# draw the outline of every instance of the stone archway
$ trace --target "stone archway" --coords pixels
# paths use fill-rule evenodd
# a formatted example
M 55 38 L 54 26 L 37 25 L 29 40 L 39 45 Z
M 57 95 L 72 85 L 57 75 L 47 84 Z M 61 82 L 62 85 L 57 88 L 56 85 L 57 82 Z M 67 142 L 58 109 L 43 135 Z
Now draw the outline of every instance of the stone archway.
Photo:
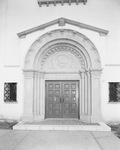
M 90 122 L 94 122 L 101 121 L 102 117 L 101 116 L 101 110 L 100 105 L 101 101 L 100 96 L 100 87 L 101 65 L 100 58 L 97 50 L 93 43 L 85 36 L 75 31 L 66 29 L 60 30 L 55 30 L 45 34 L 36 40 L 30 48 L 26 55 L 25 62 L 24 70 L 25 86 L 25 91 L 24 107 L 23 120 L 26 121 L 40 121 L 41 119 L 45 119 L 45 80 L 78 80 L 80 88 L 79 89 L 79 113 L 80 119 L 86 121 Z

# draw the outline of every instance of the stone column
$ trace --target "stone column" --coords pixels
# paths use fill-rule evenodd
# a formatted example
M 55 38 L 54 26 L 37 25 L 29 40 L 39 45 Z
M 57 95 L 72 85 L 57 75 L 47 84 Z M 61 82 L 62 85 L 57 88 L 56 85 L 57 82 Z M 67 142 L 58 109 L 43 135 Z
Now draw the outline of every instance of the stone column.
M 44 94 L 45 90 L 44 83 L 45 82 L 44 79 L 44 73 L 42 72 L 40 72 L 40 118 L 43 119 L 45 118 L 45 98 Z
M 84 101 L 84 114 L 87 115 L 88 115 L 88 89 L 87 76 L 87 72 L 85 71 L 84 84 L 84 88 L 85 91 L 84 94 L 85 92 L 84 96 L 85 94 Z
M 37 90 L 38 86 L 37 87 L 38 83 L 38 72 L 35 71 L 33 77 L 33 114 L 36 115 L 37 115 L 37 99 L 38 99 L 37 95 L 38 89 Z
M 80 106 L 80 110 L 81 108 L 80 113 L 81 111 L 80 116 L 80 120 L 84 121 L 88 121 L 88 118 L 86 117 L 88 117 L 86 113 L 87 109 L 86 111 L 87 105 L 87 84 L 86 80 L 87 82 L 85 74 L 85 70 L 81 71 L 80 73 L 81 79 L 80 77 L 81 81 L 81 85 L 80 89 L 81 87 L 80 92 L 81 90 L 80 94 L 81 92 L 80 98 L 81 96 Z
M 40 103 L 39 105 L 40 101 L 40 92 L 39 94 L 40 91 L 39 86 L 40 88 L 39 77 L 39 73 L 40 72 L 36 71 L 34 73 L 34 85 L 33 92 L 34 90 L 33 103 L 33 109 L 34 117 L 34 121 L 37 122 L 41 120 L 40 117 Z
M 95 122 L 102 121 L 101 110 L 101 85 L 100 87 L 101 83 L 101 70 L 93 69 L 91 71 L 91 92 L 92 106 L 91 122 Z
M 82 91 L 82 87 L 81 89 L 82 85 L 81 83 L 82 81 L 81 72 L 80 74 L 79 87 L 79 97 L 78 95 L 79 99 L 79 119 L 81 114 L 82 114 L 82 105 L 81 107 L 82 101 L 82 93 L 81 95 Z
M 87 79 L 87 112 L 88 118 L 88 122 L 91 122 L 91 103 L 92 105 L 91 96 L 91 78 L 90 71 L 88 70 L 86 71 Z
M 23 110 L 24 108 L 23 112 L 22 121 L 26 121 L 29 122 L 33 121 L 33 70 L 24 70 L 24 77 L 25 75 L 24 80 L 24 105 Z
M 81 91 L 82 89 L 81 96 L 82 94 L 81 104 L 82 108 L 81 106 L 82 111 L 81 109 L 82 112 L 82 115 L 84 115 L 85 107 L 84 103 L 85 105 L 85 76 L 84 72 L 81 72 L 81 79 L 82 77 L 81 84 Z
M 44 80 L 43 82 L 44 77 L 44 73 L 42 72 L 35 72 L 34 77 L 34 120 L 35 122 L 39 122 L 39 121 L 44 119 L 44 95 L 43 97 L 44 90 L 43 86 Z
M 41 95 L 40 90 L 40 72 L 38 72 L 38 78 L 37 83 L 38 81 L 37 88 L 38 89 L 37 92 L 38 90 L 37 95 L 37 114 L 41 115 L 40 114 L 40 93 Z
M 90 79 L 91 81 L 90 77 L 90 73 L 88 69 L 85 70 L 81 72 L 80 73 L 81 86 L 80 89 L 81 87 L 80 92 L 81 90 L 80 95 L 81 93 L 80 98 L 81 96 L 80 105 L 80 110 L 81 108 L 80 113 L 80 119 L 87 122 L 91 122 L 91 84 Z

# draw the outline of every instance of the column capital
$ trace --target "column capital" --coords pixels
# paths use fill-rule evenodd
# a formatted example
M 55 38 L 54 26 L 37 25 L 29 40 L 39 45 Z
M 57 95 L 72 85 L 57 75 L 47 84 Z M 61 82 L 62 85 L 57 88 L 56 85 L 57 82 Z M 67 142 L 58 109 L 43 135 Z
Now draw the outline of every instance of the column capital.
M 86 69 L 79 70 L 79 74 L 82 75 L 86 74 L 90 74 L 91 70 L 88 68 L 84 68 Z
M 34 77 L 38 77 L 39 73 L 37 70 L 34 70 L 33 73 Z
M 91 72 L 89 68 L 86 68 L 85 71 L 86 74 L 90 74 L 90 72 Z
M 85 69 L 81 69 L 80 71 L 79 69 L 79 74 L 85 73 Z
M 79 71 L 79 74 L 83 79 L 85 75 L 85 71 Z
M 43 78 L 44 78 L 45 72 L 39 72 L 40 77 Z

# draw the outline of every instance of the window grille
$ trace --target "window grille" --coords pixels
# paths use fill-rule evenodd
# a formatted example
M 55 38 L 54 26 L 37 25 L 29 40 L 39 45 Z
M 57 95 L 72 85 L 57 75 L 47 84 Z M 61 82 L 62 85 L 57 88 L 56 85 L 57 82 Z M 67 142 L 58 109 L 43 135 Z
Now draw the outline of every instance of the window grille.
M 110 82 L 109 85 L 109 102 L 120 102 L 120 82 Z
M 4 102 L 17 102 L 16 97 L 17 99 L 17 83 L 4 83 Z

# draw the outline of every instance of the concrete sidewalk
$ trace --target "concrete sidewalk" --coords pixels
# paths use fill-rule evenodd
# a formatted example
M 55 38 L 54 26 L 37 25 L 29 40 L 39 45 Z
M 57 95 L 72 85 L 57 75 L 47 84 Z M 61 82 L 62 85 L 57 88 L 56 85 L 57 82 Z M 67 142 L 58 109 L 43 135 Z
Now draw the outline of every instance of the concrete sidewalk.
M 4 130 L 0 130 L 0 150 L 120 150 L 120 139 L 114 136 L 112 132 L 97 132 L 69 131 L 30 131 Z

